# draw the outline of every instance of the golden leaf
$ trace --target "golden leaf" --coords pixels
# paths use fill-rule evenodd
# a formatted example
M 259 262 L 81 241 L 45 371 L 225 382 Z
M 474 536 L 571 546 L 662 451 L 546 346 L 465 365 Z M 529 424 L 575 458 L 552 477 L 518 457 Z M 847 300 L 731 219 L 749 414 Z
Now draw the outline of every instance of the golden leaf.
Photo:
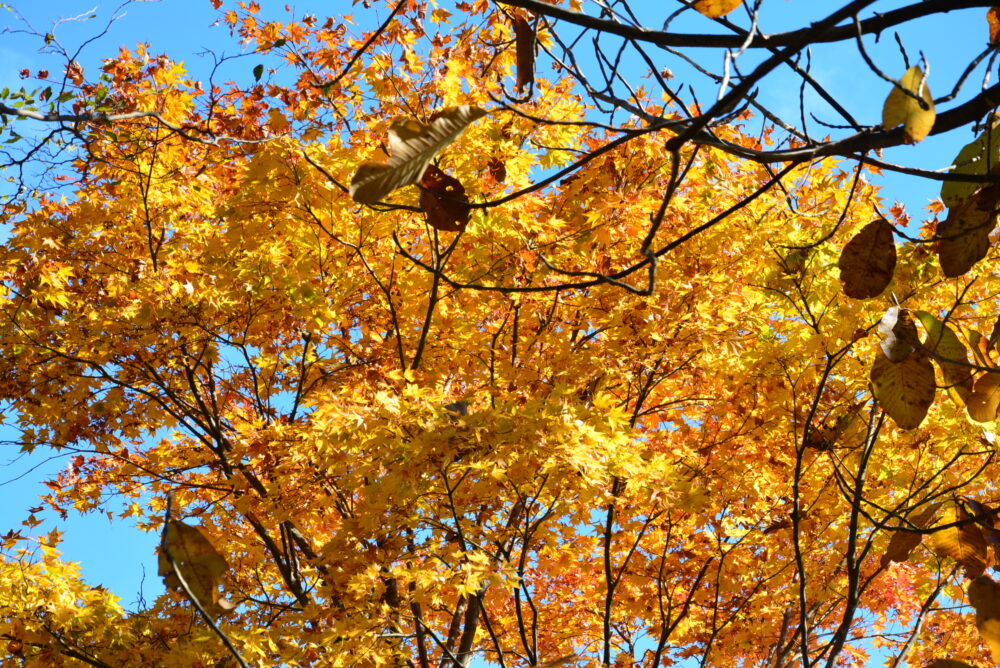
M 934 370 L 929 358 L 923 351 L 917 351 L 899 362 L 892 362 L 880 350 L 872 367 L 870 376 L 875 396 L 888 414 L 901 429 L 912 429 L 920 425 L 934 400 L 935 386 Z
M 961 522 L 967 523 L 932 532 L 929 538 L 929 546 L 938 556 L 951 558 L 964 567 L 967 577 L 974 578 L 982 575 L 988 565 L 988 545 L 979 526 L 972 521 L 972 516 L 960 505 L 951 502 L 944 509 L 940 517 L 940 524 L 945 525 Z
M 222 581 L 222 575 L 229 568 L 226 560 L 196 526 L 189 525 L 177 520 L 170 520 L 166 527 L 158 561 L 158 574 L 164 578 L 164 585 L 171 589 L 183 589 L 173 568 L 176 567 L 191 593 L 206 610 L 214 616 L 225 610 L 232 609 L 232 605 L 219 594 L 218 589 Z M 173 559 L 173 567 L 169 560 Z
M 965 406 L 973 389 L 972 372 L 968 365 L 968 352 L 965 346 L 948 326 L 927 311 L 913 311 L 914 315 L 920 320 L 927 333 L 924 343 L 925 347 L 940 358 L 934 358 L 941 370 L 945 388 L 960 407 Z
M 838 263 L 844 294 L 855 299 L 867 299 L 875 297 L 882 293 L 891 281 L 897 260 L 892 228 L 890 224 L 881 218 L 868 224 L 851 239 L 842 250 Z
M 976 616 L 975 621 L 978 631 L 989 647 L 994 661 L 1000 664 L 1000 585 L 987 576 L 981 575 L 970 582 L 968 589 L 969 602 L 976 609 Z
M 694 7 L 697 11 L 710 18 L 719 18 L 726 15 L 740 5 L 742 0 L 695 0 Z
M 350 195 L 354 200 L 364 204 L 373 204 L 380 201 L 393 190 L 417 183 L 421 178 L 430 162 L 437 153 L 456 139 L 468 125 L 485 115 L 486 111 L 477 107 L 463 105 L 442 110 L 432 122 L 426 124 L 410 119 L 396 119 L 389 128 L 389 140 L 390 156 L 387 162 L 365 162 L 359 166 L 351 182 Z
M 917 143 L 924 139 L 930 132 L 933 127 L 936 116 L 932 96 L 927 85 L 924 73 L 918 66 L 910 67 L 885 100 L 883 111 L 883 126 L 888 130 L 903 124 L 907 143 Z
M 978 422 L 991 422 L 995 420 L 1000 406 L 1000 373 L 994 372 L 987 372 L 975 381 L 972 392 L 967 401 L 967 410 L 970 418 Z

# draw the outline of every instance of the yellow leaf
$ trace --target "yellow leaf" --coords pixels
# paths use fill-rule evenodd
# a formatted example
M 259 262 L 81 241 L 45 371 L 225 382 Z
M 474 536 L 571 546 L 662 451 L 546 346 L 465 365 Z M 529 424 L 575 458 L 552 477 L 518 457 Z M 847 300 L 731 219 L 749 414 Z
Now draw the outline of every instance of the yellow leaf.
M 934 400 L 935 386 L 934 370 L 929 358 L 923 351 L 916 351 L 899 362 L 891 362 L 880 349 L 871 370 L 871 379 L 875 396 L 886 411 L 901 429 L 912 429 L 920 425 Z
M 883 109 L 883 126 L 887 129 L 892 129 L 899 125 L 903 125 L 907 143 L 918 143 L 930 133 L 936 117 L 932 96 L 927 85 L 925 75 L 919 67 L 915 66 L 910 68 L 893 88 L 885 101 Z
M 957 522 L 966 522 L 965 524 L 931 532 L 929 541 L 930 547 L 937 555 L 954 559 L 957 563 L 965 568 L 966 576 L 974 578 L 982 575 L 988 564 L 988 545 L 979 526 L 971 521 L 972 517 L 964 508 L 952 502 L 943 510 L 940 525 L 953 524 Z
M 694 7 L 697 11 L 710 18 L 719 18 L 729 13 L 741 4 L 742 0 L 695 0 Z
M 987 576 L 981 575 L 970 582 L 968 590 L 969 601 L 976 610 L 976 626 L 981 636 L 990 648 L 994 662 L 1000 663 L 1000 585 Z
M 222 575 L 229 568 L 226 560 L 203 534 L 199 528 L 176 520 L 171 520 L 167 525 L 158 561 L 158 572 L 164 579 L 164 584 L 171 589 L 183 589 L 174 569 L 176 567 L 191 593 L 206 610 L 214 616 L 225 610 L 232 609 L 232 605 L 221 596 L 218 591 Z

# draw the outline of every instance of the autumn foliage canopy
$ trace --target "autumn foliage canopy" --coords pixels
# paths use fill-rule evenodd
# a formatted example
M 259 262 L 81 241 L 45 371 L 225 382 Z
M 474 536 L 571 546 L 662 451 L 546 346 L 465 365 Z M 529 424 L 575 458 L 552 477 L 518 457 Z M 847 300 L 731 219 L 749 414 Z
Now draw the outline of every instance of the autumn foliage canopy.
M 27 88 L 0 95 L 4 172 L 17 186 L 0 209 L 0 396 L 21 450 L 65 458 L 38 504 L 68 516 L 124 499 L 121 519 L 161 536 L 156 563 L 168 591 L 142 609 L 126 609 L 110 591 L 89 585 L 60 554 L 57 536 L 0 526 L 0 653 L 6 666 L 634 666 L 993 665 L 1000 657 L 1000 595 L 996 423 L 1000 398 L 1000 256 L 993 245 L 1000 198 L 995 86 L 974 79 L 994 64 L 998 11 L 989 2 L 925 0 L 885 13 L 874 0 L 829 3 L 797 32 L 777 33 L 752 21 L 761 2 L 594 2 L 364 0 L 349 20 L 248 3 L 213 2 L 236 47 L 255 56 L 234 80 L 199 78 L 151 44 L 124 47 L 95 72 L 64 52 L 63 72 L 23 72 Z M 823 90 L 800 57 L 811 43 L 861 50 L 880 32 L 958 8 L 969 17 L 972 75 L 960 83 L 936 80 L 926 61 L 872 63 L 867 75 L 885 74 L 882 116 L 856 120 L 848 99 L 825 127 L 777 113 L 755 97 L 780 67 Z M 928 211 L 905 211 L 871 183 L 892 168 L 880 152 L 957 129 L 952 171 L 909 170 L 944 186 Z M 714 88 L 706 98 L 687 86 L 684 72 L 702 73 Z M 711 68 L 684 65 L 709 48 Z M 38 35 L 58 55 L 58 35 Z

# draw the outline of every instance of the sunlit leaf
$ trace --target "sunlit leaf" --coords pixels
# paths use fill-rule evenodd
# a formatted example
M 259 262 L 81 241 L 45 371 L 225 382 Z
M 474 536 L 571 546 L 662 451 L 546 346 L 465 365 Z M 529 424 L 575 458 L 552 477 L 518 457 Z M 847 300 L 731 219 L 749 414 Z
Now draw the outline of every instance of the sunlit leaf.
M 963 407 L 966 403 L 972 390 L 972 370 L 968 364 L 968 352 L 965 346 L 948 326 L 927 311 L 913 311 L 914 315 L 920 320 L 927 333 L 923 345 L 935 355 L 935 360 L 942 372 L 945 389 L 956 394 Z
M 990 245 L 989 236 L 997 223 L 995 204 L 985 188 L 950 210 L 947 219 L 938 226 L 937 234 L 940 239 L 938 246 L 938 256 L 941 269 L 946 277 L 955 277 L 963 275 L 987 255 Z
M 838 264 L 845 295 L 855 299 L 867 299 L 875 297 L 882 293 L 891 281 L 896 263 L 896 250 L 893 238 L 892 226 L 883 219 L 877 219 L 867 225 L 846 244 L 841 253 Z
M 487 112 L 479 108 L 465 105 L 443 110 L 432 123 L 426 124 L 408 119 L 397 119 L 391 126 L 389 132 L 390 157 L 387 162 L 367 162 L 360 165 L 351 182 L 350 195 L 356 201 L 366 204 L 374 204 L 396 189 L 416 183 L 420 180 L 427 166 L 437 153 L 456 139 L 470 123 L 484 116 Z
M 968 175 L 988 175 L 994 167 L 1000 163 L 1000 127 L 994 127 L 985 131 L 976 139 L 965 146 L 958 154 L 953 161 L 954 167 L 950 173 Z M 945 181 L 942 186 L 940 198 L 947 207 L 952 208 L 960 205 L 971 197 L 984 184 L 974 182 L 952 181 Z
M 726 15 L 741 5 L 742 0 L 695 0 L 694 7 L 697 11 L 710 18 L 719 18 Z
M 991 422 L 995 420 L 1000 406 L 1000 372 L 987 372 L 976 380 L 971 393 L 968 398 L 966 408 L 970 418 L 978 422 Z
M 934 108 L 933 98 L 927 85 L 926 78 L 920 67 L 915 66 L 910 68 L 893 88 L 885 101 L 883 109 L 883 126 L 887 129 L 892 129 L 900 125 L 904 126 L 905 140 L 909 143 L 917 143 L 924 139 L 930 132 L 933 127 L 936 115 Z
M 929 536 L 929 546 L 937 555 L 953 559 L 964 568 L 967 577 L 974 578 L 982 574 L 989 564 L 988 547 L 982 531 L 978 525 L 972 521 L 972 516 L 959 504 L 949 503 L 942 509 L 938 524 L 940 526 L 962 522 L 966 523 L 932 532 Z
M 203 534 L 200 528 L 175 520 L 170 520 L 165 529 L 165 534 L 158 561 L 158 572 L 164 579 L 165 587 L 172 589 L 183 589 L 173 567 L 179 571 L 192 594 L 204 608 L 213 615 L 232 608 L 231 604 L 222 597 L 218 590 L 222 582 L 222 576 L 228 568 L 226 560 Z
M 968 589 L 969 602 L 976 609 L 975 623 L 979 633 L 990 649 L 994 661 L 1000 663 L 1000 585 L 987 576 L 981 575 L 970 582 Z
M 917 347 L 919 340 L 916 328 L 908 311 L 895 306 L 887 309 L 876 330 L 884 337 L 880 344 L 881 349 L 890 362 L 900 362 L 910 355 Z
M 920 425 L 934 401 L 935 387 L 934 370 L 929 358 L 923 351 L 915 351 L 900 362 L 892 362 L 879 349 L 870 376 L 876 398 L 900 429 L 912 429 Z

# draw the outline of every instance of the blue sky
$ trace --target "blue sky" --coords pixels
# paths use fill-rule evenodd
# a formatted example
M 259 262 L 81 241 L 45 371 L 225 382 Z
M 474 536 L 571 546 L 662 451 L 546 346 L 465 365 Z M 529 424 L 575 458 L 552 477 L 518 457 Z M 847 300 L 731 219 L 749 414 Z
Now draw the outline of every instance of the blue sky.
M 106 34 L 87 46 L 80 57 L 85 69 L 92 72 L 103 58 L 113 56 L 120 44 L 131 47 L 140 41 L 151 43 L 153 53 L 166 53 L 176 60 L 184 60 L 195 76 L 205 76 L 212 60 L 200 54 L 207 48 L 222 49 L 228 54 L 240 53 L 240 46 L 229 37 L 227 27 L 214 24 L 218 16 L 207 0 L 167 0 L 130 4 Z M 158 535 L 142 534 L 126 523 L 111 523 L 105 514 L 95 513 L 63 520 L 43 512 L 43 524 L 32 531 L 40 533 L 55 528 L 65 533 L 62 547 L 67 558 L 81 562 L 83 575 L 90 584 L 103 585 L 117 593 L 130 608 L 141 594 L 151 601 L 161 589 L 154 553 Z M 906 28 L 904 44 L 914 61 L 922 49 L 932 65 L 930 87 L 937 96 L 946 91 L 973 53 L 986 45 L 985 9 L 958 11 Z M 889 90 L 888 84 L 870 73 L 860 61 L 852 44 L 819 46 L 813 50 L 814 75 L 826 83 L 835 97 L 844 102 L 862 123 L 878 124 L 882 103 Z M 37 495 L 46 491 L 40 483 L 67 465 L 64 457 L 49 459 L 43 451 L 29 457 L 16 455 L 16 447 L 0 443 L 0 533 L 19 526 L 27 508 L 37 504 Z M 941 137 L 932 137 L 917 146 L 905 146 L 886 151 L 885 160 L 934 169 L 943 168 L 973 135 L 964 129 Z M 10 32 L 0 39 L 0 87 L 25 85 L 16 75 L 21 68 L 36 70 L 53 66 L 49 57 L 38 52 L 38 40 Z M 763 0 L 763 30 L 777 32 L 809 23 L 841 3 L 806 0 Z M 924 206 L 939 193 L 940 183 L 907 176 L 889 175 L 882 182 L 888 204 L 899 199 L 919 221 Z M 55 18 L 82 15 L 96 5 L 72 0 L 50 0 L 46 2 L 13 2 L 38 31 L 47 32 Z M 97 5 L 95 19 L 61 24 L 55 34 L 71 49 L 100 32 L 119 6 L 114 2 Z M 797 82 L 793 75 L 778 73 L 761 92 L 762 99 L 781 112 L 795 117 L 798 109 Z M 320 17 L 343 11 L 351 13 L 362 26 L 375 24 L 388 11 L 378 2 L 378 15 L 346 0 L 319 2 L 295 3 L 299 14 L 313 11 Z M 905 69 L 892 35 L 886 33 L 878 45 L 872 45 L 872 54 L 887 71 L 899 77 Z M 225 77 L 249 81 L 251 69 L 262 59 L 252 56 L 234 61 Z M 706 30 L 712 26 L 695 16 L 673 27 Z M 263 0 L 264 12 L 283 19 L 282 4 Z M 806 102 L 815 105 L 820 116 L 836 120 L 813 95 Z M 18 27 L 14 16 L 0 12 L 0 26 Z M 907 3 L 885 0 L 874 7 L 882 12 Z M 980 76 L 969 84 L 974 87 L 982 80 Z M 118 510 L 113 504 L 106 509 L 114 514 Z M 648 0 L 637 0 L 638 8 Z

